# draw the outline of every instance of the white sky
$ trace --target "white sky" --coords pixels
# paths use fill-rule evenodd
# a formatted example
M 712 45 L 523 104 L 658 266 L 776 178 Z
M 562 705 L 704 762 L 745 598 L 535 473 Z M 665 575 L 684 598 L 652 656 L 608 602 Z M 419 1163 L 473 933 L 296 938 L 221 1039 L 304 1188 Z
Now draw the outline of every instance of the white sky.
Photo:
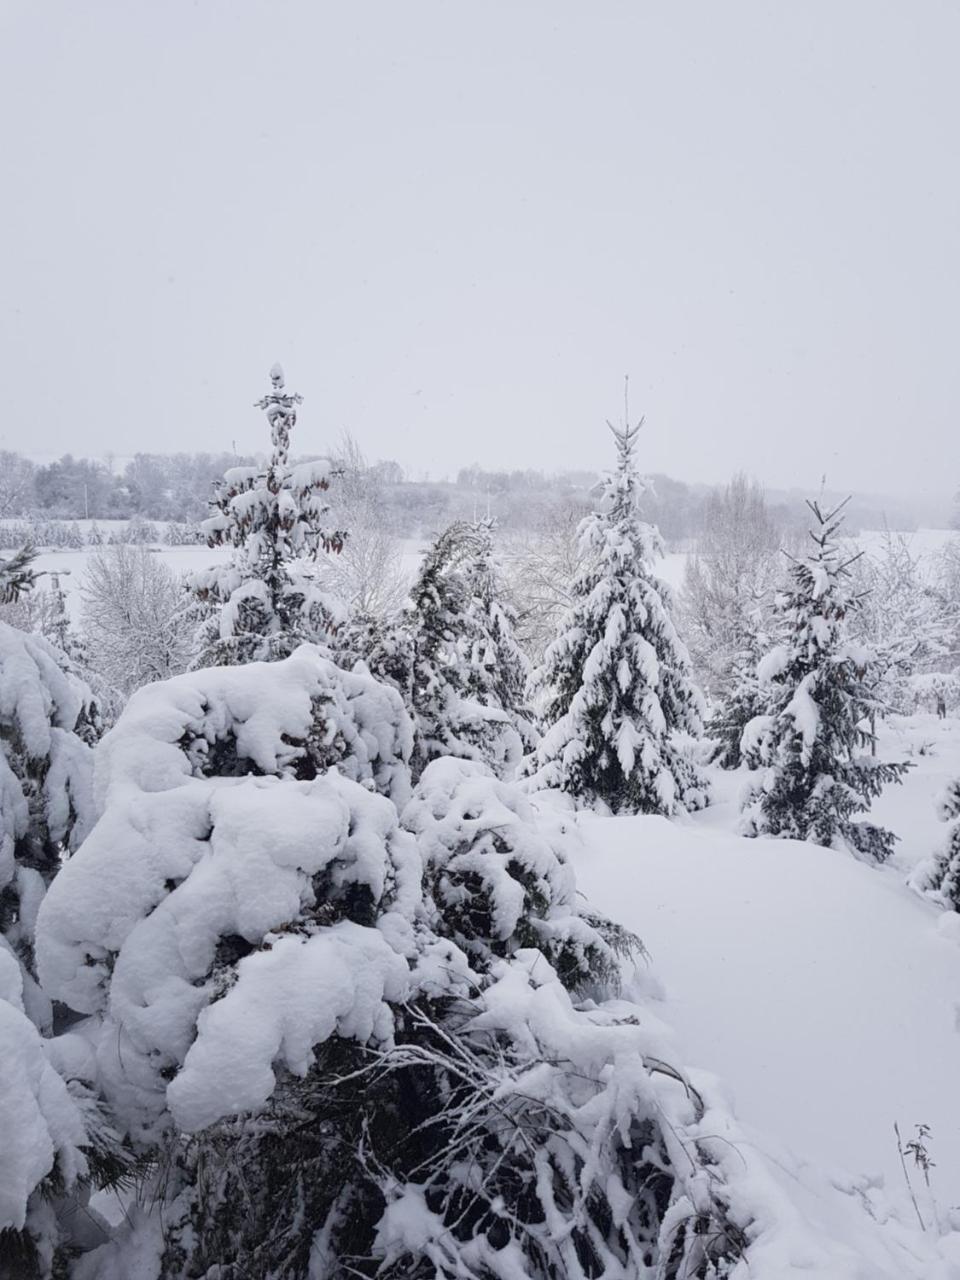
M 475 460 L 486 466 L 601 467 L 610 460 L 604 417 L 620 415 L 623 373 L 631 373 L 631 410 L 646 413 L 644 466 L 689 480 L 720 481 L 742 466 L 771 485 L 815 487 L 825 470 L 831 485 L 896 492 L 953 489 L 960 480 L 957 433 L 960 392 L 960 6 L 952 0 L 624 1 L 612 0 L 340 0 L 0 0 L 0 106 L 5 174 L 0 211 L 0 446 L 43 454 L 264 447 L 263 421 L 252 407 L 276 358 L 306 398 L 295 442 L 305 452 L 350 429 L 368 454 L 439 475 Z

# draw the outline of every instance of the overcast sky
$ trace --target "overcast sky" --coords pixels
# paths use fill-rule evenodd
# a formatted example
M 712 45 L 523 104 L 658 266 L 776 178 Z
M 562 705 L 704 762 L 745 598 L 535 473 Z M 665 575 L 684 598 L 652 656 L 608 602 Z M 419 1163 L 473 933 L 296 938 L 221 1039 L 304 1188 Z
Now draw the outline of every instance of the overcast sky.
M 741 466 L 771 485 L 832 486 L 897 492 L 953 489 L 960 481 L 957 408 L 960 401 L 960 6 L 953 0 L 781 0 L 775 3 L 584 0 L 340 0 L 0 0 L 0 105 L 3 135 L 0 445 L 38 455 L 265 447 L 264 424 L 252 406 L 276 358 L 305 398 L 295 444 L 306 453 L 349 429 L 371 458 L 396 457 L 412 474 L 453 472 L 460 466 L 604 467 L 611 453 L 603 419 L 621 414 L 623 373 L 631 374 L 631 412 L 645 413 L 644 468 L 695 481 L 721 481 Z

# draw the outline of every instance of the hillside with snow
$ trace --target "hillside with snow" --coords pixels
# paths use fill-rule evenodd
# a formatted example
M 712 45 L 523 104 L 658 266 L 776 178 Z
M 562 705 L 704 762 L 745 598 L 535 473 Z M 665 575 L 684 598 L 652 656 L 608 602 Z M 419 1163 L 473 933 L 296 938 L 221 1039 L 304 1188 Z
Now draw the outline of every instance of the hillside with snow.
M 902 786 L 888 789 L 872 812 L 902 837 L 895 858 L 880 868 L 805 842 L 743 838 L 736 833 L 738 795 L 744 773 L 711 773 L 716 803 L 688 819 L 581 816 L 587 846 L 577 862 L 578 885 L 592 905 L 638 933 L 650 958 L 638 981 L 654 993 L 675 1036 L 681 1059 L 718 1078 L 740 1128 L 734 1144 L 749 1146 L 790 1206 L 791 1230 L 772 1243 L 761 1267 L 748 1273 L 760 1280 L 817 1275 L 825 1280 L 954 1280 L 960 1273 L 960 918 L 919 897 L 905 884 L 910 870 L 945 839 L 934 805 L 946 782 L 960 774 L 960 721 L 921 715 L 894 718 L 883 732 L 883 748 L 915 763 Z M 893 1125 L 907 1143 L 920 1123 L 930 1127 L 930 1188 L 909 1156 L 906 1182 Z

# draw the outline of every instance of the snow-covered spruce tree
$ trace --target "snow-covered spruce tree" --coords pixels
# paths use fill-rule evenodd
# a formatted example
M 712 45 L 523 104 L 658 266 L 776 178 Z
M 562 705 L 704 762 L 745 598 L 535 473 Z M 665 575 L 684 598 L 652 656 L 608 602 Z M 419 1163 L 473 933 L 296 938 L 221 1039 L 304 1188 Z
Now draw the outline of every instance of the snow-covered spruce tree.
M 515 612 L 507 597 L 503 573 L 494 549 L 495 522 L 487 520 L 474 523 L 462 569 L 467 591 L 467 621 L 460 647 L 465 663 L 465 693 L 485 706 L 498 707 L 509 715 L 528 751 L 536 745 L 536 735 L 532 714 L 526 702 L 526 692 L 530 677 L 530 665 L 517 640 Z
M 521 725 L 526 729 L 524 716 L 512 701 L 516 675 L 505 671 L 502 687 L 485 665 L 496 648 L 505 662 L 510 661 L 509 611 L 503 610 L 503 631 L 492 631 L 492 618 L 498 611 L 497 599 L 473 593 L 490 589 L 492 583 L 478 581 L 485 531 L 458 521 L 442 532 L 426 552 L 406 609 L 393 619 L 355 618 L 336 644 L 341 662 L 362 661 L 374 676 L 398 689 L 415 724 L 414 777 L 432 760 L 447 755 L 486 762 L 499 773 L 511 772 L 522 757 Z
M 782 628 L 781 641 L 760 663 L 758 673 L 767 707 L 745 729 L 741 747 L 748 762 L 762 769 L 757 782 L 745 794 L 742 826 L 745 834 L 788 837 L 828 846 L 845 847 L 881 862 L 891 854 L 896 835 L 867 822 L 854 821 L 854 816 L 865 812 L 886 783 L 900 780 L 908 764 L 883 762 L 867 753 L 874 741 L 869 722 L 877 703 L 871 691 L 872 648 L 849 638 L 850 616 L 860 605 L 849 584 L 852 558 L 838 542 L 843 505 L 825 513 L 816 502 L 808 503 L 816 523 L 811 533 L 816 550 L 790 568 L 790 589 L 777 597 L 775 608 Z
M 526 946 L 540 950 L 569 990 L 590 984 L 609 985 L 617 974 L 617 956 L 640 944 L 608 923 L 588 918 L 576 900 L 575 880 L 569 857 L 574 840 L 570 815 L 537 806 L 516 784 L 494 779 L 483 764 L 446 757 L 428 765 L 403 816 L 404 827 L 415 834 L 424 867 L 425 884 L 438 914 L 437 928 L 467 955 L 474 970 L 487 975 L 496 961 Z
M 639 426 L 611 427 L 618 451 L 618 468 L 604 479 L 602 508 L 585 519 L 579 528 L 585 567 L 572 585 L 573 602 L 533 681 L 543 700 L 544 738 L 524 765 L 534 787 L 563 789 L 584 805 L 603 805 L 615 813 L 670 813 L 704 806 L 708 797 L 706 782 L 677 737 L 682 734 L 700 737 L 703 724 L 703 700 L 691 677 L 688 656 L 671 620 L 672 599 L 668 587 L 654 576 L 651 562 L 663 551 L 659 532 L 641 519 L 637 506 L 645 487 L 636 470 L 634 455 Z
M 944 846 L 930 859 L 921 864 L 911 878 L 911 884 L 921 892 L 927 893 L 947 907 L 955 911 L 960 911 L 960 779 L 949 784 L 940 801 L 938 808 L 940 819 L 950 824 Z
M 729 670 L 722 695 L 709 724 L 709 733 L 718 746 L 714 761 L 724 769 L 736 769 L 743 761 L 741 746 L 744 731 L 749 723 L 764 711 L 766 702 L 757 673 L 758 666 L 766 650 L 766 635 L 760 628 L 760 620 L 744 621 L 739 646 L 729 661 Z
M 323 460 L 289 464 L 290 439 L 301 397 L 285 390 L 282 367 L 274 365 L 270 373 L 272 390 L 256 404 L 267 414 L 273 449 L 268 467 L 240 466 L 229 469 L 216 489 L 213 505 L 218 512 L 202 524 L 210 547 L 225 545 L 233 547 L 232 563 L 194 575 L 191 584 L 201 617 L 199 667 L 286 658 L 301 642 L 325 643 L 341 612 L 338 602 L 318 587 L 310 564 L 323 552 L 336 552 L 343 546 L 344 532 L 326 527 L 327 506 L 322 496 L 330 484 L 330 465 Z
M 201 671 L 141 690 L 97 752 L 101 820 L 47 894 L 38 924 L 39 969 L 51 992 L 91 1020 L 82 1029 L 96 1044 L 108 1097 L 151 1168 L 137 1204 L 112 1240 L 76 1263 L 72 1280 L 128 1280 L 135 1259 L 158 1258 L 150 1280 L 181 1280 L 198 1275 L 397 1280 L 649 1280 L 718 1279 L 747 1246 L 757 1168 L 737 1150 L 729 1118 L 672 1066 L 656 1017 L 617 994 L 613 957 L 627 939 L 580 912 L 569 863 L 578 831 L 471 761 L 432 763 L 403 813 L 350 777 L 370 779 L 371 761 L 352 754 L 318 777 L 305 773 L 315 688 L 330 671 L 319 653 L 304 650 L 285 662 Z M 243 776 L 234 755 L 253 763 L 261 776 Z

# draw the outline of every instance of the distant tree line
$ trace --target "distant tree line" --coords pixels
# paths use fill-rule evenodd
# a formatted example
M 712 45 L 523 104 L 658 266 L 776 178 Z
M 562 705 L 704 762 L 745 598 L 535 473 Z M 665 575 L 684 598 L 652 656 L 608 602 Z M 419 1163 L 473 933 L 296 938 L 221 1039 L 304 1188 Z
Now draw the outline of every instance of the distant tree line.
M 0 521 L 27 518 L 65 521 L 123 519 L 196 525 L 209 515 L 214 483 L 231 467 L 255 465 L 263 459 L 226 453 L 138 453 L 117 471 L 106 461 L 68 455 L 43 466 L 16 452 L 0 451 Z M 595 501 L 599 475 L 590 471 L 486 470 L 475 464 L 461 469 L 453 480 L 410 479 L 394 459 L 367 463 L 353 439 L 347 436 L 329 453 L 351 473 L 362 470 L 365 485 L 376 488 L 379 523 L 396 537 L 424 537 L 455 521 L 493 518 L 501 530 L 526 530 L 585 516 Z M 656 473 L 642 499 L 642 516 L 659 528 L 668 549 L 685 549 L 689 541 L 700 538 L 711 521 L 711 504 L 720 486 L 687 483 Z M 852 535 L 862 528 L 912 529 L 919 523 L 938 524 L 937 513 L 864 497 L 848 503 L 847 528 Z M 801 504 L 796 495 L 767 489 L 767 508 L 772 523 L 780 533 L 802 532 Z M 310 461 L 310 454 L 295 460 Z

